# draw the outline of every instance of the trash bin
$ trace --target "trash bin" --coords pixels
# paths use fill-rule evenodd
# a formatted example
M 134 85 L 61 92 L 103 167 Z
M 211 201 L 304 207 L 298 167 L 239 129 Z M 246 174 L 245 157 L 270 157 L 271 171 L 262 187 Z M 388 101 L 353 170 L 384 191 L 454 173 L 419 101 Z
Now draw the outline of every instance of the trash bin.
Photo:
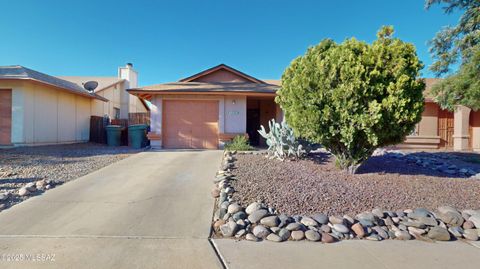
M 110 146 L 120 146 L 121 144 L 121 132 L 125 128 L 119 125 L 108 125 L 104 128 L 106 128 L 107 136 L 107 145 Z
M 128 128 L 128 132 L 129 144 L 132 147 L 137 149 L 142 148 L 147 146 L 148 141 L 146 135 L 146 133 L 148 126 L 144 124 L 138 124 L 134 125 L 130 125 Z

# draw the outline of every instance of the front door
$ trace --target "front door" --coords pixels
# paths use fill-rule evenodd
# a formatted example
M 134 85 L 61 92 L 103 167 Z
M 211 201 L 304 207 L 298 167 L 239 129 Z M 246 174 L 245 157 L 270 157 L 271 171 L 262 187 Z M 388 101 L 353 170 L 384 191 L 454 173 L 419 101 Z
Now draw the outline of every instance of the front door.
M 260 129 L 260 110 L 258 109 L 247 109 L 247 131 L 249 138 L 250 144 L 254 146 L 258 146 L 260 141 L 259 136 L 258 130 Z
M 439 110 L 438 121 L 438 130 L 440 138 L 440 148 L 450 149 L 453 147 L 453 143 L 454 121 L 454 113 L 447 110 L 443 110 L 441 109 Z

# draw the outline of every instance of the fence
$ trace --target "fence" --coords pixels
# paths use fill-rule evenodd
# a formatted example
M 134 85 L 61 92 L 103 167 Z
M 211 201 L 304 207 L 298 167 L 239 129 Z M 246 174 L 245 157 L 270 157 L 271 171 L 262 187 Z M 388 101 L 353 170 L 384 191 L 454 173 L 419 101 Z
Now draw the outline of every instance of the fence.
M 129 113 L 128 125 L 139 124 L 146 124 L 150 126 L 150 112 L 146 112 L 144 113 Z
M 106 144 L 106 132 L 105 128 L 109 123 L 109 118 L 105 117 L 93 116 L 91 116 L 90 123 L 90 132 L 89 141 L 92 142 Z

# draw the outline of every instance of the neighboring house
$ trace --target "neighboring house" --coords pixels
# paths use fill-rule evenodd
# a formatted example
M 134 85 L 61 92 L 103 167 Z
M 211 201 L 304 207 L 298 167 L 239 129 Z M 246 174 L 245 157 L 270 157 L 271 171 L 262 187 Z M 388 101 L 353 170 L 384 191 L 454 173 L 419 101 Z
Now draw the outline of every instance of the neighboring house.
M 129 89 L 129 92 L 151 102 L 151 131 L 148 136 L 153 147 L 174 148 L 221 148 L 225 142 L 231 140 L 234 136 L 248 134 L 253 145 L 262 143 L 257 131 L 261 125 L 268 125 L 268 120 L 273 118 L 282 119 L 281 109 L 275 104 L 274 100 L 279 81 L 262 81 L 223 64 L 217 66 L 176 82 Z
M 106 77 L 84 76 L 58 76 L 62 79 L 73 82 L 82 87 L 85 82 L 90 81 L 94 81 L 98 82 L 98 87 L 93 91 L 98 95 L 110 100 L 106 102 L 95 101 L 92 110 L 92 115 L 102 116 L 107 115 L 112 119 L 116 119 L 120 118 L 124 119 L 128 119 L 128 114 L 131 113 L 147 112 L 149 108 L 146 102 L 128 93 L 125 89 L 138 87 L 138 73 L 133 68 L 132 64 L 129 63 L 124 67 L 119 68 L 117 77 Z
M 277 91 L 280 87 L 280 80 L 260 80 L 222 64 L 175 82 L 129 89 L 130 93 L 151 101 L 151 131 L 148 135 L 152 146 L 167 148 L 220 148 L 236 135 L 248 134 L 252 144 L 257 145 L 263 143 L 257 131 L 261 125 L 268 126 L 268 120 L 275 118 L 279 121 L 283 118 L 281 108 L 273 102 Z M 437 79 L 425 79 L 426 87 L 425 109 L 414 133 L 406 138 L 405 142 L 397 146 L 405 148 L 461 150 L 480 150 L 480 112 L 475 112 L 465 107 L 458 107 L 455 112 L 443 111 L 429 95 L 430 89 Z
M 137 105 L 138 98 L 128 94 L 124 89 L 137 85 L 137 74 L 130 65 L 119 70 L 119 78 L 93 78 L 99 80 L 100 89 L 90 92 L 81 85 L 92 78 L 71 77 L 64 79 L 35 71 L 22 66 L 0 66 L 0 145 L 31 145 L 65 143 L 84 142 L 89 140 L 90 117 L 94 115 L 101 116 L 108 115 L 112 117 L 116 114 L 114 108 L 120 108 L 119 113 L 127 118 L 129 111 L 146 111 L 145 107 Z
M 426 88 L 424 93 L 425 97 L 425 109 L 422 115 L 421 121 L 412 135 L 408 136 L 404 143 L 397 146 L 403 148 L 422 148 L 454 150 L 469 150 L 480 151 L 480 111 L 475 111 L 463 106 L 458 106 L 454 112 L 442 109 L 439 105 L 435 103 L 430 93 L 432 86 L 441 79 L 425 78 Z

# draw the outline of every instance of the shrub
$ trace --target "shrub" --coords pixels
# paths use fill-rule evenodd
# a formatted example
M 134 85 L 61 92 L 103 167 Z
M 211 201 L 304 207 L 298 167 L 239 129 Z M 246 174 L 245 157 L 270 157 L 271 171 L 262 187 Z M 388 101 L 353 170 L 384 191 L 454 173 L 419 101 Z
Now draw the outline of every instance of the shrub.
M 423 66 L 417 57 L 414 45 L 392 37 L 393 27 L 384 27 L 379 31 L 377 40 L 371 45 L 353 38 L 338 44 L 328 39 L 315 46 L 308 49 L 305 55 L 295 59 L 282 75 L 282 86 L 276 99 L 284 111 L 286 119 L 293 128 L 296 134 L 312 142 L 322 144 L 335 156 L 337 166 L 353 174 L 360 164 L 368 158 L 376 148 L 399 143 L 403 141 L 406 135 L 410 134 L 420 120 L 424 101 L 423 92 L 425 85 L 418 77 Z
M 283 161 L 287 158 L 292 158 L 297 159 L 301 157 L 306 153 L 303 147 L 297 140 L 294 135 L 293 129 L 289 127 L 285 120 L 280 123 L 276 123 L 274 118 L 269 121 L 269 130 L 268 134 L 262 124 L 261 129 L 257 131 L 265 139 L 268 146 L 268 157 L 276 158 Z
M 237 135 L 239 136 L 235 136 L 231 142 L 226 143 L 225 148 L 227 150 L 228 150 L 235 151 L 233 150 L 242 151 L 249 151 L 254 149 L 249 143 L 249 141 L 247 137 L 242 135 Z

